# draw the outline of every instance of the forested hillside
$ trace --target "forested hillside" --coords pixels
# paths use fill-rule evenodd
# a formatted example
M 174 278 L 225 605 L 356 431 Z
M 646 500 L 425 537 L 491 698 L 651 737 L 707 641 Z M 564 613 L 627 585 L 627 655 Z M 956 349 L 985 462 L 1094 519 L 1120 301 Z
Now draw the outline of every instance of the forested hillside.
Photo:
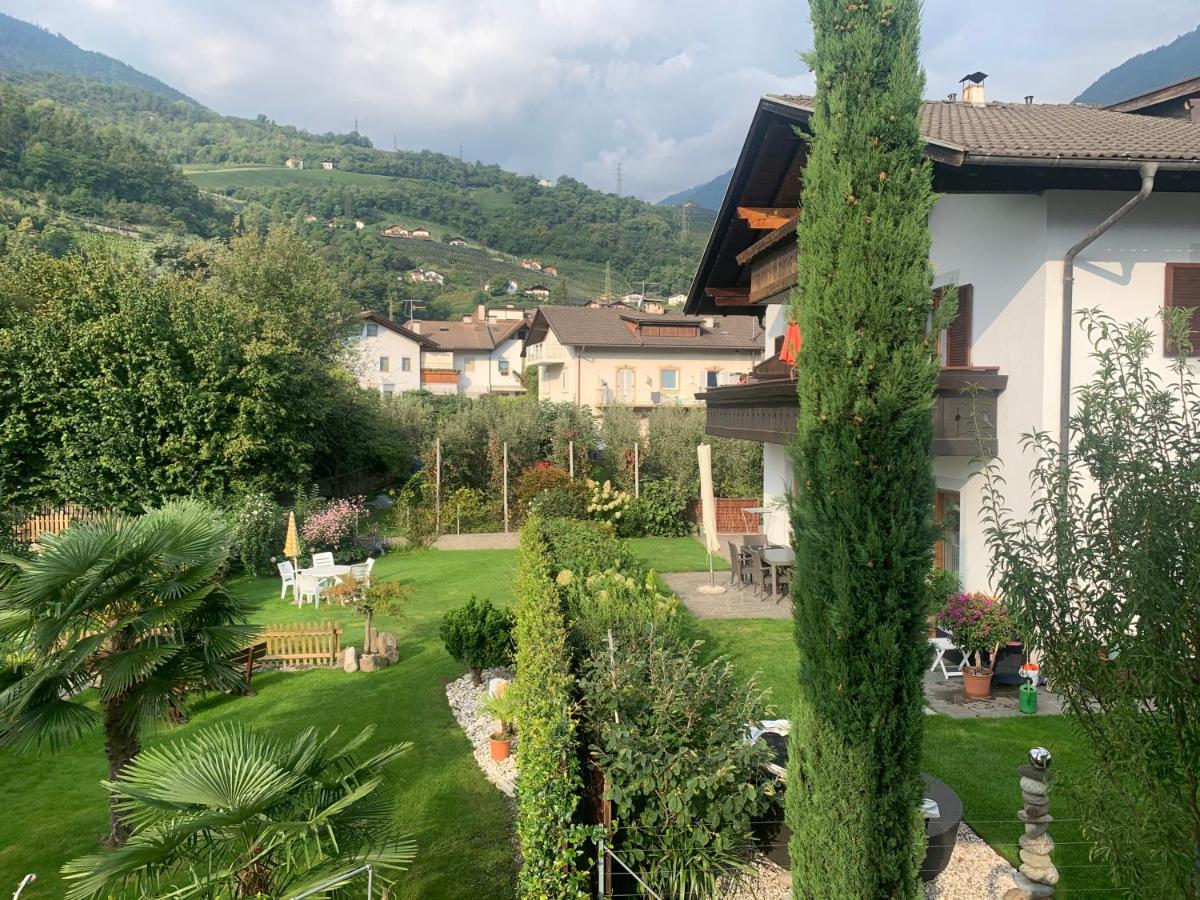
M 1157 88 L 1200 75 L 1200 26 L 1193 31 L 1183 34 L 1169 44 L 1138 54 L 1105 73 L 1080 94 L 1073 102 L 1103 104 L 1111 104 Z

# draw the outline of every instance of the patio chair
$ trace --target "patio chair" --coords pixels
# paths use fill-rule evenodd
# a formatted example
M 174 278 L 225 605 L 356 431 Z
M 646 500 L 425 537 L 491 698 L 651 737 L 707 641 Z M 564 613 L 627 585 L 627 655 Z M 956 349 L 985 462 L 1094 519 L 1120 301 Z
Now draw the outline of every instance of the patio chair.
M 768 567 L 764 564 L 760 551 L 750 548 L 748 552 L 750 559 L 748 564 L 749 572 L 749 582 L 754 588 L 754 593 L 757 595 L 761 593 L 766 594 L 770 592 L 770 588 L 766 581 L 766 577 L 769 571 Z
M 312 563 L 313 567 L 334 566 L 334 557 L 332 552 L 323 552 L 312 554 Z
M 351 565 L 349 575 L 355 582 L 363 587 L 370 587 L 371 573 L 374 562 L 373 558 L 368 558 L 366 562 L 357 564 Z
M 320 579 L 310 575 L 298 575 L 297 580 L 297 607 L 301 606 L 306 602 L 313 602 L 316 609 L 319 609 L 320 605 L 322 588 Z
M 929 671 L 931 672 L 940 666 L 944 679 L 949 680 L 950 678 L 962 676 L 962 662 L 957 671 L 948 671 L 944 659 L 945 654 L 949 651 L 953 650 L 961 653 L 955 645 L 951 637 L 929 637 L 929 642 L 935 651 L 934 659 Z
M 767 544 L 767 539 L 765 534 L 746 534 L 742 536 L 742 544 L 743 548 L 749 546 L 759 546 Z
M 296 573 L 291 561 L 286 560 L 277 564 L 277 566 L 281 580 L 281 600 L 285 597 L 289 588 L 291 588 L 294 594 L 296 585 Z
M 732 541 L 728 541 L 727 545 L 729 550 L 731 570 L 729 584 L 738 588 L 743 587 L 748 576 L 747 565 L 749 561 L 749 552 L 741 548 Z

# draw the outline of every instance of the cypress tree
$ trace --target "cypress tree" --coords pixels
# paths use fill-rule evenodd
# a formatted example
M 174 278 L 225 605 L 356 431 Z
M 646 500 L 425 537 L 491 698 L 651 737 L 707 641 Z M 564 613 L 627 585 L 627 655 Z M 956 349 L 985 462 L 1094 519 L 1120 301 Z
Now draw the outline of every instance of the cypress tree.
M 935 198 L 918 128 L 925 78 L 918 62 L 919 0 L 810 0 L 815 50 L 807 57 L 818 84 L 798 230 L 799 282 L 792 306 L 804 339 L 798 366 L 799 422 L 792 453 L 796 475 L 792 519 L 795 550 L 794 623 L 799 655 L 800 698 L 794 717 L 787 807 L 795 897 L 811 898 L 902 898 L 919 896 L 919 870 L 924 848 L 919 769 L 923 723 L 924 582 L 932 562 L 932 408 L 938 368 L 929 338 L 931 305 L 928 216 Z

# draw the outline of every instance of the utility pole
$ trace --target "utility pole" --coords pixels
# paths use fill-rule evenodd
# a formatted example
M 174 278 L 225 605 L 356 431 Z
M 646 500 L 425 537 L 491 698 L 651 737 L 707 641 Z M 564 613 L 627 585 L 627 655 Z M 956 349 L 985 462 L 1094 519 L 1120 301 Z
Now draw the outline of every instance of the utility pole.
M 605 266 L 605 286 L 604 291 L 605 299 L 611 299 L 611 265 L 610 261 L 606 261 Z
M 358 131 L 358 118 L 359 117 L 355 116 L 354 121 L 354 131 L 357 135 Z
M 398 152 L 398 147 L 397 136 L 395 132 L 393 135 L 393 148 L 394 152 Z
M 460 140 L 459 145 L 459 154 L 460 162 L 464 162 L 463 153 L 463 144 Z
M 616 177 L 616 192 L 617 196 L 621 196 L 623 191 L 623 181 L 622 164 L 621 160 L 618 159 Z

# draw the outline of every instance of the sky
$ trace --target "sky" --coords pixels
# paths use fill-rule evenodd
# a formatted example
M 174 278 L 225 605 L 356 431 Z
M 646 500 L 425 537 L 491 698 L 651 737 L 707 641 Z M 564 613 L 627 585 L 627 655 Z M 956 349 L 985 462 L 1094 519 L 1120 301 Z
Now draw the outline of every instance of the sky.
M 568 174 L 602 190 L 614 190 L 620 161 L 624 191 L 651 200 L 707 180 L 734 165 L 758 96 L 767 93 L 812 93 L 813 81 L 799 54 L 812 46 L 807 3 L 778 0 L 176 0 L 0 0 L 0 10 L 62 33 L 81 47 L 106 53 L 162 80 L 221 113 L 269 118 L 318 132 L 358 129 L 380 147 L 436 150 L 484 161 L 549 179 Z M 1165 43 L 1200 24 L 1196 0 L 988 0 L 925 0 L 922 51 L 931 98 L 958 90 L 958 78 L 977 69 L 988 73 L 988 99 L 1068 102 L 1102 73 L 1135 54 Z

